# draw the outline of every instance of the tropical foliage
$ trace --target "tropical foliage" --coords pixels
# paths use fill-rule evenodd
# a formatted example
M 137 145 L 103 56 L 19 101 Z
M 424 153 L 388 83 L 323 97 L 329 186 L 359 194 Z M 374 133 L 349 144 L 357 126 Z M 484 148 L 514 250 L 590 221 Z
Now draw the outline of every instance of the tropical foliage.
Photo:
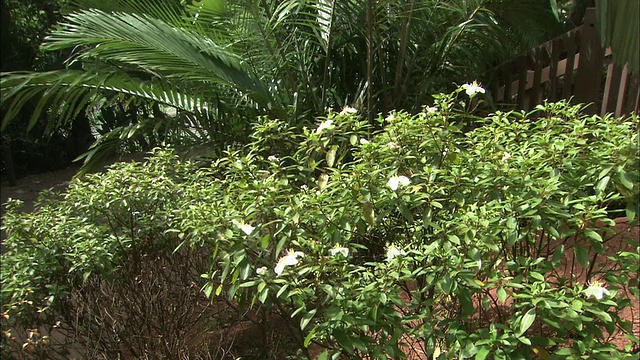
M 0 54 L 0 64 L 2 72 L 23 70 L 41 70 L 59 63 L 58 67 L 62 67 L 61 59 L 54 53 L 41 54 L 39 46 L 51 26 L 61 18 L 60 9 L 65 0 L 37 0 L 29 1 L 7 0 L 0 3 L 1 18 L 0 39 L 3 50 Z M 3 179 L 7 178 L 12 186 L 16 184 L 16 177 L 25 174 L 28 170 L 35 171 L 54 170 L 67 165 L 76 157 L 86 151 L 89 144 L 74 155 L 66 156 L 67 150 L 65 142 L 70 132 L 68 126 L 51 131 L 45 136 L 46 122 L 41 120 L 27 132 L 27 120 L 30 115 L 31 104 L 27 104 L 11 123 L 2 129 L 0 141 L 2 160 L 0 170 Z M 2 108 L 2 117 L 6 114 Z M 51 157 L 47 154 L 57 154 Z
M 631 238 L 621 250 L 611 250 L 613 218 L 626 215 L 632 227 L 638 224 L 638 117 L 623 119 L 582 115 L 580 107 L 561 103 L 540 105 L 536 122 L 529 119 L 533 113 L 500 112 L 484 117 L 473 115 L 484 97 L 482 88 L 472 84 L 436 98 L 433 105 L 414 115 L 401 111 L 377 119 L 374 127 L 354 107 L 317 118 L 316 126 L 301 130 L 281 120 L 263 118 L 256 124 L 248 146 L 228 149 L 215 163 L 204 166 L 182 162 L 169 152 L 160 151 L 145 164 L 119 164 L 106 173 L 75 180 L 62 198 L 44 199 L 33 214 L 19 214 L 12 208 L 4 219 L 8 237 L 2 260 L 3 347 L 12 344 L 49 357 L 57 337 L 31 331 L 21 338 L 14 329 L 52 329 L 83 345 L 91 358 L 197 356 L 207 349 L 205 332 L 228 326 L 202 298 L 202 293 L 215 304 L 223 301 L 268 329 L 275 318 L 285 319 L 280 353 L 272 358 L 402 358 L 413 352 L 439 359 L 532 358 L 631 358 L 630 348 L 639 345 L 630 324 L 619 316 L 637 294 L 638 243 Z M 264 331 L 259 354 L 246 354 L 235 348 L 233 355 L 266 358 L 277 342 Z M 608 341 L 616 331 L 625 336 L 630 346 L 619 350 Z M 177 305 L 166 306 L 167 299 L 175 296 Z
M 453 81 L 471 80 L 484 70 L 557 33 L 560 27 L 546 1 L 477 0 L 353 1 L 199 1 L 186 6 L 177 1 L 159 3 L 141 0 L 95 1 L 74 2 L 75 7 L 44 42 L 43 50 L 73 50 L 64 70 L 34 73 L 11 73 L 2 75 L 2 103 L 8 110 L 2 125 L 7 124 L 28 101 L 34 99 L 39 103 L 32 115 L 31 125 L 45 112 L 52 125 L 63 123 L 80 112 L 97 108 L 107 99 L 107 103 L 146 101 L 177 109 L 177 117 L 155 116 L 146 124 L 138 122 L 114 129 L 102 145 L 116 143 L 137 131 L 156 132 L 162 139 L 169 131 L 187 143 L 216 143 L 222 148 L 231 141 L 245 142 L 249 124 L 259 115 L 269 115 L 296 124 L 345 105 L 357 107 L 371 121 L 376 114 L 399 108 L 414 112 L 431 101 L 429 94 L 450 87 Z

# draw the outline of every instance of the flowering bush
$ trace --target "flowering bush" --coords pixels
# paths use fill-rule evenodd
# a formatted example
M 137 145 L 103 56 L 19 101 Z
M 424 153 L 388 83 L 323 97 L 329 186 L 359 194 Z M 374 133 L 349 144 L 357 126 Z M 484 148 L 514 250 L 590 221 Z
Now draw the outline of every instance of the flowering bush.
M 436 103 L 415 116 L 400 111 L 379 119 L 380 127 L 365 123 L 351 107 L 330 115 L 300 132 L 277 120 L 262 119 L 256 126 L 251 143 L 242 149 L 229 151 L 210 165 L 181 175 L 185 178 L 172 184 L 174 194 L 181 194 L 159 216 L 164 233 L 181 240 L 183 246 L 212 248 L 210 272 L 203 274 L 202 292 L 210 298 L 226 297 L 239 306 L 267 314 L 279 314 L 294 324 L 290 355 L 297 357 L 340 358 L 402 358 L 413 352 L 429 358 L 532 358 L 599 358 L 622 357 L 631 349 L 616 349 L 608 336 L 620 330 L 632 345 L 639 343 L 630 326 L 618 314 L 633 301 L 625 289 L 637 296 L 638 245 L 631 240 L 627 250 L 606 254 L 613 218 L 626 215 L 633 227 L 637 222 L 638 180 L 637 117 L 622 119 L 582 115 L 579 108 L 561 102 L 538 107 L 539 119 L 529 121 L 530 113 L 500 112 L 479 119 L 468 112 L 471 97 L 483 94 L 475 83 L 449 94 L 436 96 Z M 24 293 L 4 286 L 7 276 L 23 278 L 20 286 L 35 280 L 32 274 L 17 273 L 15 266 L 3 271 L 3 303 L 13 304 L 12 315 L 19 316 Z M 9 245 L 21 236 L 19 223 L 8 221 Z M 573 257 L 577 260 L 572 272 L 562 271 Z M 177 166 L 175 160 L 164 161 L 166 172 Z M 2 257 L 17 256 L 14 248 Z M 75 189 L 95 185 L 76 183 Z M 102 256 L 96 264 L 111 260 Z

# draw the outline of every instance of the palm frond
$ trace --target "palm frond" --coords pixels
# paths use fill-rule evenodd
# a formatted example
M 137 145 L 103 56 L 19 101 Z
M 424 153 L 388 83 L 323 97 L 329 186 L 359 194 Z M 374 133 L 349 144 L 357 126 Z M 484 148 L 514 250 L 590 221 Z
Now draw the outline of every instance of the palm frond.
M 186 14 L 185 8 L 179 0 L 165 0 L 161 1 L 147 0 L 112 0 L 108 1 L 98 0 L 71 0 L 67 6 L 68 12 L 75 12 L 88 9 L 100 10 L 108 13 L 112 13 L 145 14 L 172 24 L 177 25 L 182 23 Z
M 126 94 L 142 99 L 160 103 L 193 113 L 205 113 L 213 105 L 205 101 L 212 96 L 209 89 L 199 86 L 190 86 L 186 83 L 179 86 L 158 80 L 143 80 L 132 77 L 125 73 L 115 71 L 99 73 L 86 72 L 81 70 L 58 70 L 46 72 L 20 72 L 4 73 L 0 75 L 1 104 L 8 109 L 2 122 L 2 129 L 14 117 L 27 102 L 38 100 L 29 123 L 29 128 L 33 127 L 43 111 L 49 111 L 50 119 L 55 126 L 73 119 L 77 114 L 88 106 L 97 104 L 102 95 L 115 96 L 119 94 Z
M 257 78 L 243 67 L 239 57 L 219 46 L 209 39 L 192 34 L 187 29 L 175 27 L 158 19 L 145 15 L 122 13 L 108 13 L 98 10 L 83 10 L 67 16 L 64 21 L 46 40 L 43 46 L 44 50 L 54 50 L 70 48 L 78 48 L 71 61 L 99 59 L 104 62 L 125 64 L 130 67 L 134 67 L 153 76 L 192 82 L 225 84 L 247 93 L 256 101 L 266 107 L 271 102 L 270 95 Z

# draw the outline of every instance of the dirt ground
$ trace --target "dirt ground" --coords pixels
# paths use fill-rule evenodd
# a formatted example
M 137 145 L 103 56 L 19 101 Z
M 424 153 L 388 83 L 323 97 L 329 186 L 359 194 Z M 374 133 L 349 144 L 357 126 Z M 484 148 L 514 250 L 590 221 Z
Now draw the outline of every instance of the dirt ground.
M 0 185 L 0 200 L 3 205 L 10 198 L 23 200 L 25 204 L 23 211 L 29 211 L 33 210 L 33 205 L 39 194 L 43 190 L 52 188 L 56 190 L 64 190 L 73 176 L 78 171 L 79 166 L 75 165 L 65 169 L 34 175 L 27 176 L 18 180 L 18 186 L 11 187 L 4 180 Z M 2 206 L 2 212 L 4 215 L 4 206 Z
M 0 182 L 0 216 L 4 217 L 5 209 L 5 205 L 8 199 L 19 199 L 24 201 L 24 205 L 20 210 L 28 212 L 34 210 L 34 205 L 41 191 L 48 189 L 52 189 L 60 191 L 64 190 L 68 185 L 73 176 L 77 173 L 79 166 L 75 165 L 61 170 L 34 175 L 29 175 L 18 180 L 18 186 L 9 186 L 8 182 L 4 181 Z M 5 231 L 1 230 L 0 241 L 6 237 Z M 1 225 L 3 220 L 0 220 Z
M 18 180 L 18 186 L 9 186 L 8 182 L 4 178 L 0 183 L 0 216 L 3 216 L 5 212 L 5 204 L 9 198 L 23 200 L 24 204 L 20 211 L 28 212 L 32 211 L 41 191 L 51 189 L 58 191 L 63 191 L 80 168 L 82 164 L 73 164 L 73 165 L 61 170 L 26 176 Z M 140 153 L 122 156 L 118 161 L 143 161 L 146 154 Z M 117 160 L 110 160 L 97 167 L 93 172 L 103 171 L 111 163 Z M 5 234 L 3 230 L 0 239 L 5 239 Z

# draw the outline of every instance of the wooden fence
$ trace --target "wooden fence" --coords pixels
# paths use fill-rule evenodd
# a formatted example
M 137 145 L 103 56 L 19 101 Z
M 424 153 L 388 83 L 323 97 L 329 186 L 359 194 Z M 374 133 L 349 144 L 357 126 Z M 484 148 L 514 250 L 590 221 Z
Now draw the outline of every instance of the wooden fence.
M 579 27 L 541 45 L 528 53 L 489 71 L 486 81 L 496 104 L 503 105 L 509 104 L 528 111 L 544 100 L 555 101 L 572 98 L 574 103 L 591 103 L 586 111 L 593 114 L 610 112 L 618 116 L 633 113 L 638 114 L 640 99 L 640 84 L 638 74 L 630 75 L 626 65 L 622 67 L 612 63 L 610 49 L 603 49 L 596 26 L 595 9 L 591 8 L 587 10 L 584 24 Z

